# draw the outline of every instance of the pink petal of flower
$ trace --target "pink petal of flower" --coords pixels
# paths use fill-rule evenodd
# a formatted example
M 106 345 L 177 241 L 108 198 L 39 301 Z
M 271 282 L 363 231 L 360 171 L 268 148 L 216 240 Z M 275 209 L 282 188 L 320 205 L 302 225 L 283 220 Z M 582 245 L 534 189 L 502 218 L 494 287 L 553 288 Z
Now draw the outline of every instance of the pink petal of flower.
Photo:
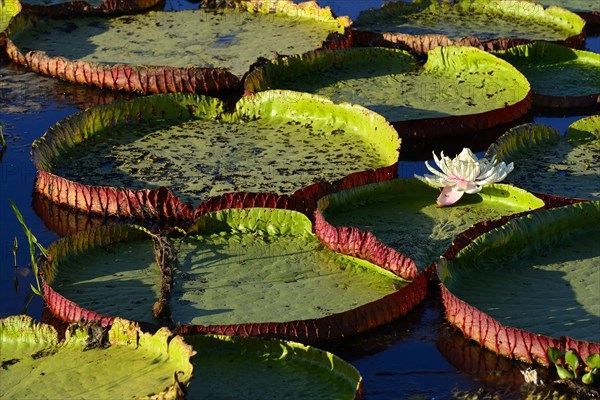
M 440 206 L 448 206 L 453 204 L 461 198 L 465 192 L 461 190 L 457 190 L 452 186 L 447 186 L 443 188 L 443 189 L 440 195 L 437 200 L 437 204 Z

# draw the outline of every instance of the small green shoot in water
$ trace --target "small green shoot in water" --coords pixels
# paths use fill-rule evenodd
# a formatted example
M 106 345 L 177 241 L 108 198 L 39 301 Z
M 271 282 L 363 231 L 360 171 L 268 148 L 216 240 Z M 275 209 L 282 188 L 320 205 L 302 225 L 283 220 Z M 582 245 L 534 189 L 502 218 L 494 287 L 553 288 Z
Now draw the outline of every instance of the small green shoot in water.
M 5 149 L 7 147 L 5 139 L 3 133 L 3 126 L 0 122 L 0 151 Z
M 29 245 L 29 249 L 31 260 L 31 268 L 35 277 L 36 283 L 35 288 L 32 283 L 30 285 L 32 292 L 43 297 L 39 277 L 39 268 L 36 253 L 36 246 L 43 258 L 47 258 L 47 251 L 38 241 L 31 231 L 27 226 L 23 217 L 16 205 L 12 200 L 9 200 L 12 208 L 27 237 Z M 18 243 L 16 237 L 13 247 L 13 253 L 15 260 L 15 266 L 16 264 L 16 255 L 18 248 Z
M 584 364 L 575 350 L 570 350 L 565 353 L 555 347 L 551 347 L 547 349 L 547 354 L 550 361 L 556 368 L 557 373 L 560 379 L 567 379 L 582 383 L 589 386 L 600 384 L 600 354 L 596 353 L 589 355 Z

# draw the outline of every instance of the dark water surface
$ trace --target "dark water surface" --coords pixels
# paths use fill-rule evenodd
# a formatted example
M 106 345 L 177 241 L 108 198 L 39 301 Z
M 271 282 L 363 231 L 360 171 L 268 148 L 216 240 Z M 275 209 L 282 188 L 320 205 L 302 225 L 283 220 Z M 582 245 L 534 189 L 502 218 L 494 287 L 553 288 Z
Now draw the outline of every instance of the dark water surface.
M 365 399 L 450 399 L 457 390 L 500 394 L 501 398 L 517 398 L 522 381 L 519 370 L 525 367 L 494 355 L 465 340 L 444 323 L 438 298 L 435 294 L 405 318 L 369 333 L 340 342 L 322 346 L 333 351 L 357 367 L 364 377 Z M 59 236 L 46 227 L 32 206 L 32 194 L 35 170 L 29 156 L 31 142 L 42 135 L 51 124 L 81 109 L 127 96 L 72 85 L 41 77 L 12 65 L 5 59 L 0 58 L 0 117 L 8 147 L 0 160 L 0 317 L 17 314 L 23 310 L 32 277 L 27 268 L 29 261 L 26 239 L 9 205 L 9 198 L 17 204 L 34 234 L 46 246 Z M 431 150 L 443 150 L 449 155 L 464 147 L 471 147 L 472 139 L 467 136 L 448 142 L 415 142 L 403 143 L 403 148 L 411 148 L 409 160 L 401 162 L 399 172 L 402 177 L 412 177 L 415 172 L 423 173 L 424 167 L 423 160 L 430 157 Z M 535 109 L 525 120 L 549 124 L 563 133 L 569 124 L 598 110 L 586 110 L 555 114 Z M 381 0 L 355 1 L 328 0 L 322 3 L 331 6 L 336 13 L 356 17 L 360 9 L 381 5 Z M 42 316 L 42 301 L 35 296 L 26 313 L 38 319 Z M 198 5 L 179 0 L 168 0 L 165 9 L 195 9 Z M 594 37 L 587 40 L 587 49 L 600 54 L 600 37 Z M 14 236 L 19 242 L 17 264 L 25 268 L 15 269 L 12 254 Z M 15 276 L 18 277 L 18 293 L 15 289 Z

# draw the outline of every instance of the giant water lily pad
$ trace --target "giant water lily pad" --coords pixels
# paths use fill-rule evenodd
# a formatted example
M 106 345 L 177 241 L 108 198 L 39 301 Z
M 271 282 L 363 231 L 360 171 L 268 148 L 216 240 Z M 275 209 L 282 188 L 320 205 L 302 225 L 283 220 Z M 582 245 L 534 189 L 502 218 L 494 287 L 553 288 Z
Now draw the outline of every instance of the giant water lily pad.
M 582 32 L 586 22 L 575 14 L 562 8 L 553 6 L 546 9 L 542 6 L 533 2 L 518 0 L 459 0 L 452 2 L 439 2 L 435 0 L 416 0 L 411 3 L 399 1 L 387 3 L 380 8 L 363 11 L 352 28 L 381 32 L 400 32 L 414 35 L 431 34 L 442 34 L 453 40 L 473 36 L 481 40 L 510 39 L 545 40 L 581 45 L 584 37 Z
M 329 9 L 321 9 L 313 2 L 299 5 L 289 1 L 282 1 L 275 4 L 252 1 L 241 1 L 236 7 L 209 11 L 204 9 L 173 12 L 156 11 L 137 15 L 108 18 L 96 17 L 83 17 L 75 19 L 51 19 L 38 24 L 32 19 L 24 19 L 12 27 L 6 51 L 13 60 L 29 66 L 37 72 L 71 81 L 115 89 L 149 92 L 211 91 L 234 88 L 240 78 L 259 57 L 270 59 L 275 54 L 300 53 L 318 48 L 330 33 L 343 29 L 348 21 L 334 18 Z
M 392 122 L 401 136 L 433 136 L 462 133 L 482 128 L 487 128 L 519 118 L 529 110 L 531 100 L 529 96 L 530 87 L 525 77 L 512 66 L 485 52 L 471 47 L 438 47 L 429 53 L 427 62 L 422 66 L 406 51 L 382 48 L 360 48 L 333 50 L 320 50 L 302 55 L 285 57 L 273 61 L 252 72 L 245 80 L 245 88 L 248 93 L 273 88 L 282 88 L 314 93 L 328 97 L 336 101 L 351 101 L 362 105 L 382 115 Z
M 28 0 L 23 2 L 23 7 L 28 11 L 42 15 L 47 15 L 49 14 L 57 16 L 88 14 L 115 14 L 134 13 L 153 8 L 160 4 L 160 0 L 121 0 L 117 1 L 105 0 Z
M 335 104 L 325 98 L 293 92 L 270 91 L 240 100 L 234 114 L 225 112 L 219 100 L 191 95 L 159 95 L 92 108 L 67 118 L 49 129 L 43 138 L 34 142 L 32 156 L 40 172 L 37 189 L 52 200 L 89 212 L 114 214 L 122 216 L 141 215 L 191 217 L 192 208 L 212 197 L 231 192 L 268 192 L 291 196 L 308 185 L 339 181 L 351 174 L 369 170 L 361 182 L 394 176 L 400 143 L 395 131 L 384 118 L 361 107 L 347 104 Z M 168 188 L 181 199 L 174 199 L 172 194 L 165 195 L 160 187 Z M 301 191 L 298 209 L 304 208 L 305 195 Z
M 422 270 L 438 259 L 451 244 L 455 236 L 476 223 L 536 209 L 545 205 L 542 201 L 530 194 L 518 188 L 502 184 L 487 186 L 477 194 L 465 196 L 452 207 L 438 207 L 435 201 L 440 191 L 416 179 L 398 179 L 391 181 L 368 185 L 330 195 L 319 201 L 318 222 L 337 227 L 351 226 L 372 233 L 379 242 L 408 256 L 416 263 L 417 268 Z M 326 243 L 333 239 L 327 228 L 319 238 Z
M 27 0 L 22 3 L 24 8 L 30 12 L 36 13 L 42 15 L 69 16 L 85 14 L 114 14 L 135 13 L 155 7 L 160 4 L 160 0 L 120 0 L 118 1 L 106 0 Z
M 561 136 L 554 128 L 539 124 L 526 124 L 513 128 L 498 139 L 487 151 L 487 156 L 497 155 L 498 161 L 514 162 L 515 166 L 514 171 L 507 176 L 507 181 L 528 190 L 561 197 L 594 200 L 600 199 L 600 116 L 596 115 L 578 121 L 570 126 L 565 136 Z
M 511 63 L 525 75 L 531 84 L 534 92 L 534 103 L 539 106 L 554 107 L 591 107 L 600 103 L 600 58 L 597 53 L 575 50 L 551 43 L 543 42 L 518 46 L 495 54 Z
M 189 398 L 266 399 L 345 399 L 352 400 L 361 396 L 362 389 L 362 378 L 356 369 L 333 354 L 302 344 L 272 339 L 268 340 L 249 337 L 233 337 L 214 335 L 187 336 L 186 341 L 194 346 L 197 353 L 193 360 L 196 364 L 188 393 Z
M 109 330 L 93 324 L 68 328 L 65 340 L 60 341 L 56 330 L 51 326 L 37 323 L 28 316 L 21 315 L 0 319 L 0 358 L 2 363 L 0 388 L 3 398 L 69 398 L 88 399 L 111 398 L 140 398 L 150 396 L 173 399 L 183 395 L 181 385 L 187 385 L 191 377 L 193 367 L 190 361 L 194 351 L 178 336 L 174 337 L 165 327 L 153 335 L 142 333 L 136 325 L 117 318 Z
M 164 246 L 159 246 L 137 228 L 130 226 L 116 226 L 86 231 L 51 246 L 49 250 L 50 257 L 43 274 L 45 279 L 44 294 L 51 310 L 62 319 L 73 320 L 83 318 L 107 324 L 116 316 L 123 316 L 150 324 L 175 323 L 182 326 L 182 332 L 218 333 L 232 335 L 269 335 L 313 341 L 336 338 L 368 329 L 388 322 L 407 312 L 424 298 L 426 280 L 420 277 L 411 284 L 393 273 L 366 261 L 334 252 L 324 247 L 311 232 L 311 222 L 303 215 L 294 211 L 260 208 L 222 210 L 201 216 L 184 238 L 172 236 L 162 238 Z
M 549 363 L 545 352 L 549 346 L 577 350 L 584 360 L 589 354 L 600 352 L 600 294 L 598 290 L 600 250 L 597 244 L 600 239 L 600 203 L 595 201 L 554 208 L 509 221 L 507 224 L 479 237 L 457 254 L 455 258 L 441 269 L 445 287 L 442 292 L 448 320 L 471 338 L 497 353 L 529 362 Z
M 558 6 L 577 13 L 585 19 L 587 23 L 600 24 L 600 6 L 596 0 L 540 0 L 539 3 L 545 6 Z

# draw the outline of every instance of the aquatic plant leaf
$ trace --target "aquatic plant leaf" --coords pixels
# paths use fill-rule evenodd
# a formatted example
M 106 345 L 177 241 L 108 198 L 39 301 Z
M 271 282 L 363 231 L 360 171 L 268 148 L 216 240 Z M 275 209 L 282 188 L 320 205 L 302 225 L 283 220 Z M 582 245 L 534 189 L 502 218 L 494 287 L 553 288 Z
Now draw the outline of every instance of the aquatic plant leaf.
M 319 50 L 301 55 L 282 57 L 267 63 L 249 74 L 244 81 L 246 93 L 252 93 L 271 88 L 281 88 L 313 93 L 325 96 L 337 102 L 346 101 L 360 104 L 380 114 L 392 122 L 401 137 L 450 135 L 488 128 L 511 121 L 527 113 L 531 103 L 530 86 L 525 77 L 512 66 L 485 52 L 471 47 L 438 47 L 429 52 L 427 62 L 421 67 L 413 56 L 406 51 L 382 48 L 359 48 L 332 50 Z
M 542 6 L 533 2 L 510 0 L 457 0 L 451 3 L 432 1 L 416 1 L 412 3 L 398 2 L 389 2 L 380 8 L 363 11 L 352 26 L 355 29 L 367 30 L 379 32 L 400 32 L 413 35 L 430 34 L 441 34 L 453 39 L 457 39 L 474 36 L 481 40 L 520 39 L 535 40 L 550 40 L 575 44 L 582 44 L 582 32 L 586 22 L 575 14 L 562 8 L 553 6 L 546 9 Z
M 214 92 L 239 88 L 239 78 L 260 58 L 270 59 L 275 53 L 300 53 L 318 48 L 330 33 L 342 30 L 349 23 L 343 18 L 334 18 L 329 9 L 321 9 L 314 3 L 295 4 L 291 1 L 278 1 L 273 9 L 266 3 L 255 1 L 241 1 L 233 8 L 224 8 L 217 11 L 204 9 L 173 12 L 156 11 L 132 16 L 104 17 L 80 17 L 76 19 L 55 18 L 38 23 L 35 17 L 25 17 L 11 26 L 7 43 L 7 53 L 12 60 L 26 66 L 39 73 L 74 82 L 106 88 L 148 93 L 183 92 Z
M 147 235 L 131 226 L 115 225 L 85 231 L 77 235 L 68 237 L 54 244 L 49 250 L 50 258 L 42 270 L 44 281 L 44 295 L 52 312 L 58 315 L 68 316 L 69 322 L 75 322 L 82 318 L 89 320 L 98 320 L 104 325 L 110 324 L 112 319 L 104 316 L 117 316 L 151 324 L 158 324 L 152 313 L 153 304 L 160 298 L 160 267 L 154 259 L 151 240 Z
M 540 0 L 539 3 L 545 6 L 558 6 L 577 13 L 579 15 L 589 24 L 600 24 L 600 7 L 596 0 Z
M 530 44 L 517 46 L 507 50 L 493 53 L 509 62 L 525 75 L 530 83 L 534 92 L 534 104 L 546 107 L 591 107 L 597 105 L 600 101 L 600 58 L 597 53 L 575 50 L 552 43 L 542 42 L 538 42 Z
M 557 6 L 576 12 L 600 11 L 600 7 L 595 0 L 541 0 L 537 2 L 545 6 L 550 6 L 552 5 Z
M 591 369 L 597 368 L 600 369 L 600 354 L 597 353 L 589 355 L 586 359 L 586 365 Z
M 442 294 L 448 320 L 470 338 L 498 354 L 528 362 L 547 364 L 559 355 L 546 351 L 551 346 L 561 351 L 574 350 L 584 358 L 600 350 L 600 337 L 596 328 L 600 319 L 599 294 L 596 290 L 599 272 L 597 266 L 600 255 L 595 244 L 600 236 L 600 202 L 579 203 L 532 213 L 513 220 L 477 238 L 457 254 L 454 260 L 448 263 L 453 277 L 442 284 Z
M 359 398 L 362 392 L 362 378 L 356 369 L 333 354 L 302 344 L 272 339 L 210 335 L 195 335 L 186 337 L 186 341 L 193 345 L 196 352 L 194 373 L 188 389 L 188 396 L 192 398 L 220 398 L 237 399 L 260 398 L 311 399 L 352 399 Z
M 256 195 L 254 204 L 249 203 L 240 195 L 234 198 L 244 200 L 242 206 L 276 206 L 281 202 L 301 211 L 312 212 L 319 197 L 334 190 L 395 177 L 400 141 L 396 132 L 384 118 L 359 106 L 338 104 L 314 95 L 285 91 L 268 91 L 240 100 L 233 114 L 224 112 L 222 101 L 201 96 L 177 94 L 146 97 L 89 109 L 73 115 L 51 127 L 46 134 L 33 145 L 32 156 L 39 172 L 37 190 L 53 201 L 90 213 L 123 217 L 156 217 L 190 220 L 194 212 L 207 212 L 216 209 L 204 204 L 212 198 L 238 192 L 271 193 L 265 196 Z
M 103 329 L 92 325 L 73 326 L 67 330 L 66 340 L 59 341 L 57 332 L 51 326 L 37 323 L 29 316 L 19 315 L 0 320 L 0 338 L 2 366 L 2 377 L 0 385 L 3 395 L 13 398 L 124 398 L 154 396 L 173 399 L 183 394 L 179 385 L 188 385 L 193 369 L 190 359 L 194 353 L 191 347 L 185 343 L 181 337 L 174 337 L 165 327 L 153 335 L 141 332 L 137 326 L 128 321 L 116 318 L 105 339 L 99 339 L 103 334 Z M 95 339 L 101 340 L 97 346 L 88 346 Z M 94 332 L 101 336 L 95 338 Z
M 397 179 L 391 181 L 368 185 L 330 195 L 319 201 L 319 210 L 327 224 L 337 227 L 352 227 L 371 232 L 376 240 L 414 260 L 417 268 L 423 270 L 438 259 L 451 244 L 456 235 L 478 222 L 533 210 L 543 206 L 543 202 L 529 193 L 509 185 L 497 184 L 484 187 L 481 192 L 464 197 L 452 207 L 441 208 L 436 205 L 435 200 L 440 191 L 416 179 Z M 319 237 L 327 244 L 328 237 Z
M 96 14 L 125 14 L 134 13 L 153 8 L 161 2 L 157 0 L 121 0 L 117 1 L 111 0 L 27 0 L 22 3 L 24 9 L 32 13 L 46 16 L 50 15 L 57 16 L 87 15 Z
M 0 50 L 3 49 L 6 37 L 5 32 L 12 18 L 18 14 L 22 8 L 21 3 L 17 0 L 3 0 L 0 4 Z
M 200 216 L 184 237 L 169 236 L 169 250 L 175 252 L 170 263 L 164 263 L 152 246 L 149 236 L 129 225 L 116 225 L 83 232 L 55 243 L 49 248 L 50 260 L 44 267 L 44 292 L 51 311 L 60 318 L 69 321 L 83 318 L 109 325 L 115 316 L 126 315 L 151 325 L 159 325 L 166 321 L 177 323 L 183 333 L 217 333 L 231 335 L 263 335 L 302 339 L 306 341 L 328 340 L 363 331 L 388 322 L 407 312 L 422 300 L 426 291 L 427 281 L 421 274 L 411 284 L 389 270 L 360 259 L 334 252 L 324 247 L 311 232 L 311 224 L 307 217 L 295 211 L 261 208 L 223 210 Z M 172 277 L 171 282 L 161 282 L 161 274 Z M 160 299 L 163 304 L 158 316 L 155 303 Z
M 548 358 L 550 362 L 556 364 L 560 359 L 563 355 L 563 354 L 558 348 L 550 347 L 552 348 L 548 348 L 547 352 Z
M 579 366 L 579 358 L 578 354 L 574 351 L 570 350 L 565 353 L 565 360 L 568 365 L 575 376 L 576 378 L 577 376 L 577 370 Z
M 574 379 L 574 375 L 573 372 L 570 371 L 564 367 L 560 365 L 555 365 L 557 372 L 558 375 L 560 379 Z
M 572 198 L 592 200 L 600 198 L 600 179 L 599 175 L 600 161 L 597 155 L 600 144 L 600 116 L 596 115 L 575 122 L 568 130 L 566 136 L 560 136 L 556 130 L 547 126 L 538 124 L 524 124 L 511 129 L 492 144 L 486 153 L 487 158 L 496 155 L 499 161 L 514 162 L 515 167 L 512 173 L 507 177 L 506 181 L 530 191 L 568 198 Z

